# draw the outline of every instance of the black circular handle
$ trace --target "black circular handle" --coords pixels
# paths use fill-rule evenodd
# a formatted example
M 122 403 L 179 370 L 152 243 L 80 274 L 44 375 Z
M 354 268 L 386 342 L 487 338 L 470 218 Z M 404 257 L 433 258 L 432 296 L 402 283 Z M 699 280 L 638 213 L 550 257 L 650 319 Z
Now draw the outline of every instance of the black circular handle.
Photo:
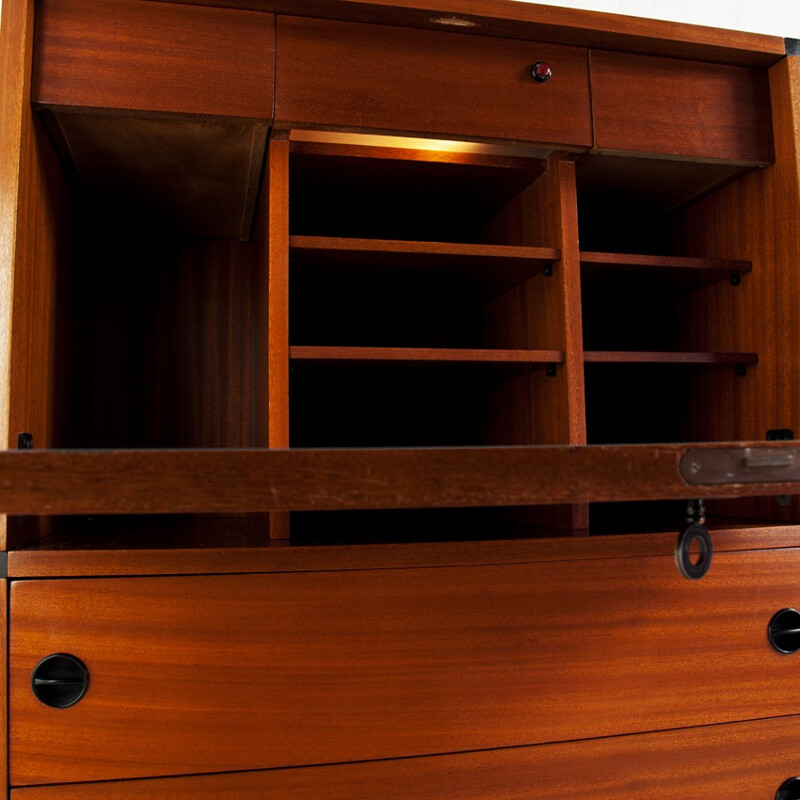
M 81 660 L 69 654 L 58 653 L 47 656 L 38 663 L 32 673 L 31 684 L 34 695 L 44 704 L 50 707 L 60 709 L 67 708 L 77 703 L 87 693 L 89 682 L 89 672 Z
M 791 654 L 800 650 L 800 612 L 791 608 L 785 608 L 773 615 L 768 626 L 768 639 L 772 647 L 781 654 Z M 800 800 L 800 793 L 797 798 Z
M 681 574 L 685 577 L 692 580 L 698 580 L 705 576 L 711 566 L 713 554 L 713 547 L 710 535 L 704 525 L 695 523 L 688 526 L 679 536 L 675 552 L 676 563 Z M 691 549 L 695 543 L 699 549 L 698 559 L 692 560 Z
M 781 786 L 775 796 L 775 800 L 800 800 L 800 777 L 795 777 L 785 781 Z
M 539 61 L 531 66 L 531 76 L 536 82 L 543 83 L 549 81 L 552 77 L 553 73 L 552 69 L 548 63 L 541 61 Z

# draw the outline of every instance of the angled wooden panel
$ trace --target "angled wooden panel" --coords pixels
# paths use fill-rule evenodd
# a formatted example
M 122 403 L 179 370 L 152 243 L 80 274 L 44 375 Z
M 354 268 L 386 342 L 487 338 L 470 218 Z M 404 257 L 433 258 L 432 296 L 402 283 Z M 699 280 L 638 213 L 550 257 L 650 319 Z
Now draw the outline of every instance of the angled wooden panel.
M 384 800 L 487 800 L 530 800 L 534 786 L 537 800 L 560 800 L 577 795 L 578 787 L 591 787 L 592 800 L 629 800 L 633 797 L 674 796 L 686 800 L 709 800 L 729 796 L 742 800 L 770 799 L 784 780 L 800 771 L 800 760 L 794 750 L 800 731 L 800 716 L 787 718 L 554 745 L 366 763 L 180 778 L 15 789 L 10 800 L 227 800 L 257 800 L 279 796 L 283 800 L 351 800 L 366 793 Z
M 587 51 L 547 44 L 322 20 L 280 17 L 277 30 L 277 54 L 276 119 L 283 123 L 330 126 L 476 137 L 516 139 L 585 148 L 591 145 Z M 530 76 L 530 66 L 539 61 L 549 62 L 555 75 L 548 83 L 536 84 Z
M 132 0 L 45 0 L 39 6 L 37 18 L 36 53 L 32 99 L 44 105 L 90 107 L 222 115 L 268 119 L 272 113 L 274 22 L 272 14 L 226 9 L 159 4 Z
M 763 164 L 771 162 L 773 158 L 769 87 L 766 70 L 608 52 L 591 51 L 591 65 L 595 147 L 601 150 L 663 154 L 678 157 L 722 159 L 745 164 Z
M 489 566 L 200 577 L 17 581 L 11 588 L 10 731 L 12 784 L 22 785 L 329 763 L 474 750 L 597 737 L 794 714 L 800 700 L 796 657 L 778 655 L 767 643 L 766 628 L 775 611 L 800 604 L 800 549 L 719 554 L 705 580 L 691 583 L 678 575 L 672 556 Z M 83 660 L 92 675 L 88 695 L 69 710 L 45 708 L 31 693 L 31 672 L 43 655 L 68 651 Z M 70 759 L 61 757 L 64 741 L 70 742 Z

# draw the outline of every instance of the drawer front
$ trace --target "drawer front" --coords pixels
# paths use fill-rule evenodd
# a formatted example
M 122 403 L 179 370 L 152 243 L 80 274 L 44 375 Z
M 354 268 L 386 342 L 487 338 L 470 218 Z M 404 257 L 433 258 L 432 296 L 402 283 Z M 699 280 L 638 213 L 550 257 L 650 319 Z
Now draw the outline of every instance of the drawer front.
M 276 92 L 276 119 L 283 124 L 322 126 L 499 139 L 514 139 L 584 148 L 592 146 L 587 53 L 584 49 L 470 35 L 334 21 L 281 17 L 277 19 Z M 530 76 L 530 67 L 541 60 L 550 64 L 554 76 L 546 83 L 537 83 Z
M 741 800 L 766 800 L 774 797 L 782 782 L 800 773 L 800 757 L 795 746 L 800 735 L 800 716 L 677 731 L 497 751 L 340 765 L 181 778 L 16 789 L 11 794 L 11 800 L 250 800 L 279 797 L 283 800 L 348 800 L 362 796 L 402 800 L 488 800 L 562 800 L 587 794 L 594 800 L 624 800 L 663 797 L 685 800 L 717 800 L 728 796 Z
M 718 554 L 709 576 L 696 583 L 679 577 L 672 557 L 605 559 L 541 564 L 315 573 L 13 582 L 11 590 L 10 643 L 10 769 L 13 785 L 252 769 L 476 750 L 788 715 L 800 709 L 800 656 L 780 656 L 767 644 L 767 624 L 777 609 L 800 606 L 800 549 Z M 88 694 L 73 707 L 54 711 L 36 700 L 31 689 L 31 671 L 45 655 L 66 652 L 79 657 L 90 671 Z M 70 742 L 70 758 L 64 758 L 63 742 Z
M 713 158 L 746 164 L 765 164 L 773 161 L 772 132 L 768 74 L 765 70 L 647 56 L 591 51 L 591 72 L 595 143 L 597 150 L 650 153 L 705 159 Z
M 274 54 L 274 17 L 270 14 L 176 4 L 140 2 L 136 0 L 43 0 L 38 4 L 32 100 L 46 105 L 88 107 L 251 117 L 267 120 L 272 117 Z

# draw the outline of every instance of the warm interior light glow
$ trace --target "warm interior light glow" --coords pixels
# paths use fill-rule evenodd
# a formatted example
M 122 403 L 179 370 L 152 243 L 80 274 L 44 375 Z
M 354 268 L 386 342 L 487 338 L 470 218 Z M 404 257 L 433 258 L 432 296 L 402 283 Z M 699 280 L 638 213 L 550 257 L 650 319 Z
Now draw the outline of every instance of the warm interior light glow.
M 488 154 L 539 158 L 546 157 L 547 151 L 537 148 L 429 138 L 369 134 L 315 130 L 293 130 L 290 134 L 291 141 L 320 142 L 334 144 L 420 150 L 442 152 Z

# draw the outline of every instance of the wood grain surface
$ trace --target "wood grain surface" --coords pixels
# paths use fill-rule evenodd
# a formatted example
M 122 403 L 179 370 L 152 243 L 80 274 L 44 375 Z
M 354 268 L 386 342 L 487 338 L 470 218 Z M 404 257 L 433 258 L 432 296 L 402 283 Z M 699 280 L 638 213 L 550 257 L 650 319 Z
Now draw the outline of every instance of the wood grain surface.
M 38 8 L 32 100 L 43 105 L 168 112 L 268 119 L 272 117 L 273 87 L 274 18 L 269 14 L 214 8 L 136 2 L 132 0 L 45 0 Z
M 487 342 L 500 347 L 545 347 L 562 349 L 565 353 L 564 366 L 545 381 L 536 376 L 524 376 L 498 386 L 494 393 L 494 403 L 489 412 L 487 425 L 492 443 L 537 444 L 586 444 L 586 426 L 584 402 L 583 346 L 575 164 L 554 154 L 549 160 L 547 173 L 505 206 L 484 229 L 484 237 L 528 245 L 556 247 L 562 255 L 550 277 L 539 275 L 513 288 L 487 304 L 484 313 Z M 525 516 L 544 523 L 572 529 L 588 528 L 588 519 L 586 506 L 573 506 L 530 510 Z
M 266 289 L 266 324 L 267 392 L 266 396 L 267 446 L 271 448 L 285 448 L 289 446 L 289 161 L 290 145 L 285 131 L 272 134 L 268 147 L 266 163 L 265 184 L 262 190 L 267 192 L 268 267 Z M 274 539 L 287 539 L 290 534 L 290 520 L 288 514 L 275 509 L 269 518 L 269 536 Z
M 263 527 L 254 525 L 246 537 L 236 536 L 236 523 L 210 519 L 194 520 L 185 525 L 170 518 L 134 520 L 128 525 L 114 518 L 96 532 L 91 524 L 78 525 L 70 532 L 57 533 L 8 554 L 9 577 L 18 578 L 128 575 L 135 576 L 318 571 L 543 562 L 608 558 L 630 559 L 641 556 L 669 556 L 674 552 L 679 519 L 662 519 L 662 528 L 672 526 L 672 531 L 576 537 L 555 528 L 529 528 L 529 536 L 542 538 L 498 539 L 497 526 L 486 525 L 484 541 L 410 541 L 387 544 L 329 544 L 294 546 L 283 540 L 264 542 Z M 735 525 L 722 519 L 708 524 L 716 552 L 800 547 L 800 526 L 759 524 L 750 519 Z M 416 530 L 410 527 L 407 538 L 414 540 Z
M 689 582 L 678 574 L 672 556 L 491 566 L 200 577 L 17 581 L 12 584 L 10 614 L 10 775 L 14 785 L 249 769 L 453 752 L 588 738 L 793 714 L 800 699 L 795 660 L 771 650 L 764 631 L 776 610 L 800 605 L 800 549 L 717 554 L 711 571 L 703 581 Z M 69 651 L 85 662 L 92 678 L 88 695 L 70 710 L 55 711 L 39 703 L 30 690 L 30 672 L 45 654 Z M 71 743 L 71 759 L 55 758 L 64 739 Z
M 276 90 L 276 124 L 292 126 L 317 125 L 530 141 L 584 149 L 592 146 L 587 51 L 555 45 L 471 37 L 466 35 L 281 16 L 277 21 Z M 538 61 L 548 61 L 554 70 L 554 79 L 544 84 L 536 84 L 529 75 L 530 66 Z
M 0 69 L 5 87 L 0 95 L 0 439 L 6 447 L 16 448 L 19 432 L 31 432 L 38 447 L 63 444 L 62 406 L 55 401 L 59 377 L 63 377 L 63 345 L 66 330 L 63 313 L 56 317 L 57 302 L 61 297 L 63 275 L 68 265 L 69 228 L 73 218 L 64 172 L 42 126 L 30 109 L 30 77 L 33 30 L 33 4 L 19 0 L 10 0 L 4 6 L 0 38 Z M 0 545 L 13 544 L 47 530 L 45 522 L 11 520 L 0 518 Z
M 0 451 L 0 510 L 16 514 L 190 513 L 237 513 L 259 511 L 468 507 L 706 497 L 740 497 L 797 493 L 800 481 L 688 485 L 678 471 L 679 460 L 688 450 L 742 447 L 757 455 L 764 442 L 727 444 L 670 445 L 532 446 L 327 450 L 302 449 L 62 451 Z M 797 447 L 793 442 L 769 442 L 768 452 Z
M 752 262 L 743 260 L 680 257 L 582 251 L 580 255 L 581 271 L 582 275 L 601 277 L 629 274 L 632 278 L 642 274 L 649 276 L 684 283 L 689 286 L 727 280 L 737 273 L 741 276 L 752 271 Z
M 29 109 L 30 52 L 33 36 L 33 3 L 28 0 L 8 0 L 3 4 L 0 22 L 0 66 L 3 76 L 4 88 L 0 95 L 0 442 L 9 447 L 9 421 L 12 311 L 13 303 L 14 271 L 19 213 L 18 205 L 20 190 L 24 188 L 24 174 L 22 168 L 25 156 L 22 143 L 33 123 Z M 5 519 L 2 523 L 2 538 L 5 539 Z
M 800 433 L 800 385 L 797 360 L 788 356 L 800 336 L 800 276 L 791 266 L 800 245 L 800 190 L 798 182 L 798 143 L 794 136 L 800 122 L 800 72 L 796 58 L 789 58 L 770 71 L 776 157 L 774 166 L 751 172 L 685 209 L 674 221 L 674 235 L 679 247 L 686 255 L 751 260 L 754 268 L 735 289 L 720 282 L 689 293 L 680 315 L 685 320 L 684 337 L 686 349 L 752 351 L 759 353 L 759 364 L 742 380 L 726 370 L 696 377 L 694 398 L 685 410 L 686 436 L 694 439 L 765 438 L 768 430 L 785 428 Z M 727 507 L 727 513 L 783 520 L 800 519 L 800 504 L 797 499 L 784 508 L 771 497 Z
M 719 159 L 748 164 L 766 164 L 773 160 L 772 133 L 768 77 L 765 70 L 761 70 L 625 54 L 593 51 L 591 55 L 592 93 L 595 145 L 599 150 L 650 153 L 689 157 Z
M 565 356 L 564 351 L 546 350 L 446 348 L 399 348 L 377 347 L 311 346 L 291 346 L 289 350 L 290 359 L 301 361 L 393 362 L 404 363 L 436 362 L 441 364 L 454 363 L 479 365 L 483 364 L 490 365 L 514 364 L 541 365 L 563 363 Z
M 352 259 L 363 253 L 369 254 L 374 260 L 384 256 L 406 256 L 410 261 L 427 256 L 434 264 L 436 259 L 457 258 L 462 262 L 474 259 L 485 263 L 488 268 L 501 269 L 505 263 L 512 265 L 516 262 L 528 262 L 537 266 L 551 263 L 560 259 L 560 250 L 549 247 L 524 247 L 505 245 L 438 242 L 421 242 L 398 240 L 361 239 L 314 236 L 291 236 L 289 244 L 293 254 L 308 251 L 316 254 L 341 253 L 343 258 Z
M 470 30 L 473 34 L 555 42 L 581 46 L 705 60 L 725 63 L 770 66 L 785 55 L 785 43 L 781 37 L 591 11 L 497 0 L 376 0 L 368 4 L 355 0 L 344 0 L 333 5 L 325 0 L 266 0 L 176 0 L 186 3 L 244 8 L 288 14 L 302 13 L 312 16 L 441 30 L 443 25 L 432 20 L 453 16 L 476 23 Z
M 349 800 L 365 792 L 387 800 L 405 800 L 410 797 L 432 800 L 529 800 L 533 786 L 538 800 L 558 800 L 575 795 L 576 785 L 591 786 L 591 796 L 597 800 L 628 800 L 632 797 L 658 797 L 665 789 L 684 800 L 704 800 L 733 795 L 739 800 L 761 800 L 772 796 L 779 784 L 799 771 L 794 744 L 800 732 L 800 717 L 791 717 L 581 742 L 366 763 L 177 778 L 15 789 L 10 800 L 243 800 L 279 796 L 285 800 Z M 580 776 L 575 775 L 575 764 L 580 763 Z

